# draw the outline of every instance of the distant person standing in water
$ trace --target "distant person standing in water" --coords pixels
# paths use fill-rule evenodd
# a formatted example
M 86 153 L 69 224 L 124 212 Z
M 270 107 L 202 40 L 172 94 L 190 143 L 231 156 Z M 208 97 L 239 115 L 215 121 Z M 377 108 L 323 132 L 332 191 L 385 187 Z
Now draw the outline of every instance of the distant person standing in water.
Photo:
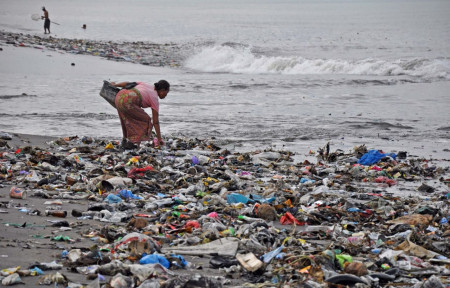
M 45 7 L 42 7 L 43 13 L 44 11 L 44 16 L 41 16 L 42 19 L 45 19 L 44 24 L 44 34 L 47 34 L 47 30 L 48 30 L 48 34 L 50 34 L 50 23 L 49 14 L 47 10 L 46 11 Z

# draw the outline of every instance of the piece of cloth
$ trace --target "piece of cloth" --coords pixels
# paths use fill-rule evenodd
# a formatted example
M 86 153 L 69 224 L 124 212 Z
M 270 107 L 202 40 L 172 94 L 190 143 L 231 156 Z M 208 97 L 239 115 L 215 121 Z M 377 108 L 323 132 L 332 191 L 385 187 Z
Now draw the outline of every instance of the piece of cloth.
M 44 22 L 44 28 L 49 29 L 50 27 L 50 19 L 46 18 Z
M 123 137 L 134 143 L 139 143 L 143 141 L 149 141 L 151 138 L 152 125 L 151 118 L 142 108 L 142 96 L 136 87 L 129 90 L 123 89 L 118 92 L 115 99 L 115 104 L 119 115 L 123 133 Z
M 157 112 L 159 112 L 159 97 L 156 90 L 155 90 L 153 85 L 150 85 L 144 82 L 137 82 L 138 85 L 134 88 L 138 89 L 142 96 L 142 107 L 145 108 L 151 108 Z

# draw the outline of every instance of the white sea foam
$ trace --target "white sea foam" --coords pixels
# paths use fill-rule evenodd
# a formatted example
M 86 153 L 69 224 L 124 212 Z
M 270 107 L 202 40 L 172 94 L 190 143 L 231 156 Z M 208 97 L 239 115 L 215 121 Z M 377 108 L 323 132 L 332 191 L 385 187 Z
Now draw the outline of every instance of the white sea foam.
M 186 60 L 185 66 L 191 69 L 206 72 L 242 73 L 247 74 L 268 74 L 272 73 L 281 74 L 338 74 L 361 75 L 390 76 L 397 76 L 402 75 L 413 76 L 427 79 L 434 78 L 439 78 L 450 79 L 450 61 L 442 59 L 401 59 L 390 61 L 368 58 L 360 60 L 330 59 L 309 59 L 299 56 L 286 57 L 257 55 L 253 53 L 250 48 L 236 47 L 216 45 L 204 48 L 199 52 Z

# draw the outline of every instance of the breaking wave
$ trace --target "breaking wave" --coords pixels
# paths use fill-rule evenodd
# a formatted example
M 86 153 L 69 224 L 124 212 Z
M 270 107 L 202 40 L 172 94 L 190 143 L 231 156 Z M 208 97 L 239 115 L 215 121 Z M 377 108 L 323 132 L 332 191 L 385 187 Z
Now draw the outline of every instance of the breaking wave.
M 238 73 L 249 74 L 268 74 L 272 73 L 279 74 L 342 74 L 365 75 L 388 76 L 399 76 L 404 75 L 429 79 L 436 78 L 450 79 L 450 59 L 420 59 L 400 60 L 389 61 L 371 58 L 360 60 L 330 59 L 309 59 L 298 56 L 293 56 L 287 57 L 258 55 L 252 52 L 250 48 L 246 47 L 216 46 L 209 47 L 205 47 L 199 52 L 191 56 L 186 60 L 185 65 L 187 68 L 199 71 L 206 72 Z

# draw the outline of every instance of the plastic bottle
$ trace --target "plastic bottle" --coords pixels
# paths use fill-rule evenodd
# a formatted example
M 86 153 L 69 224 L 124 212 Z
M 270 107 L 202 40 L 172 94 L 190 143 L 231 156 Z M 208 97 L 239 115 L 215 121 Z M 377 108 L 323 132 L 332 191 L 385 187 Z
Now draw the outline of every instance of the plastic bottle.
M 280 254 L 282 250 L 284 247 L 282 244 L 281 246 L 272 251 L 271 251 L 267 253 L 262 256 L 263 258 L 263 262 L 266 263 L 270 263 L 271 260 L 279 254 Z

